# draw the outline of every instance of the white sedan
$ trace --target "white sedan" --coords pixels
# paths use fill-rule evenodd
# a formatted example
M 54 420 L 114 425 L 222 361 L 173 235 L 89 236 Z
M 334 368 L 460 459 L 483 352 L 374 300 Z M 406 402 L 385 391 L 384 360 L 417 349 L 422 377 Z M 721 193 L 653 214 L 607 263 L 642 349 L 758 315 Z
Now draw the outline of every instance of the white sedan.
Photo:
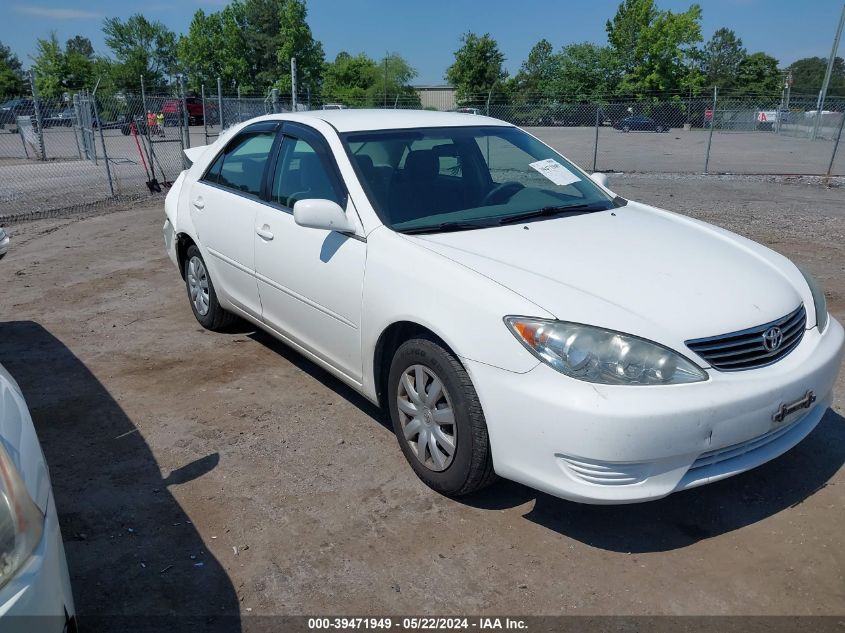
M 47 466 L 25 401 L 18 385 L 4 368 L 0 365 L 0 629 L 5 633 L 29 633 L 34 630 L 59 633 L 75 631 L 74 606 L 63 544 Z
M 181 174 L 166 198 L 165 247 L 183 277 L 195 319 L 209 329 L 225 328 L 236 315 L 266 330 L 389 411 L 401 449 L 417 475 L 433 489 L 452 496 L 472 493 L 501 476 L 564 498 L 591 503 L 624 503 L 654 499 L 740 473 L 774 458 L 798 443 L 816 426 L 829 405 L 843 354 L 843 327 L 828 316 L 823 292 L 811 278 L 778 253 L 722 229 L 614 195 L 601 174 L 591 177 L 529 133 L 496 119 L 437 112 L 342 110 L 266 116 L 235 127 L 211 145 L 185 151 L 193 165 Z

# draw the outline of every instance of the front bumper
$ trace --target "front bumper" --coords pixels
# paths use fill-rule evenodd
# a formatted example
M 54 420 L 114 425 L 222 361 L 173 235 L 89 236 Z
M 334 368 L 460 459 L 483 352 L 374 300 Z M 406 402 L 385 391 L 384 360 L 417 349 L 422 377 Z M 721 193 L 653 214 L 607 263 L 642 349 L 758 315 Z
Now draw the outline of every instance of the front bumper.
M 5 633 L 29 633 L 37 631 L 62 633 L 73 619 L 75 612 L 65 554 L 53 497 L 50 494 L 41 542 L 28 560 L 12 579 L 0 591 L 0 629 Z
M 742 372 L 726 373 L 710 370 L 707 382 L 653 387 L 599 385 L 571 379 L 542 364 L 521 375 L 464 359 L 485 412 L 495 470 L 501 476 L 568 500 L 600 504 L 628 503 L 658 499 L 673 492 L 709 483 L 751 469 L 786 452 L 814 429 L 832 401 L 832 391 L 843 357 L 844 328 L 832 318 L 823 335 L 816 328 L 806 331 L 802 343 L 784 359 L 768 367 Z M 813 407 L 795 412 L 779 424 L 772 420 L 781 405 L 801 398 L 809 389 L 818 397 Z

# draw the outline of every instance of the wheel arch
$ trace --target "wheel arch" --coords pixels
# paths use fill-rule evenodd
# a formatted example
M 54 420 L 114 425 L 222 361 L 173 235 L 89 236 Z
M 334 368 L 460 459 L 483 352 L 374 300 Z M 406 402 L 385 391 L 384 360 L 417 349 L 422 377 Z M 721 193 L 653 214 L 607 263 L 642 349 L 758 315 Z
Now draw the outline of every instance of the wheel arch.
M 460 362 L 460 358 L 453 348 L 439 334 L 428 327 L 417 322 L 408 320 L 400 320 L 392 323 L 383 329 L 376 342 L 373 354 L 373 384 L 378 405 L 386 409 L 385 393 L 386 395 L 391 362 L 396 351 L 402 344 L 411 339 L 423 336 L 433 339 L 456 358 Z
M 177 261 L 181 277 L 184 279 L 185 275 L 185 261 L 189 247 L 193 245 L 198 247 L 196 243 L 190 235 L 181 231 L 176 237 L 176 245 Z

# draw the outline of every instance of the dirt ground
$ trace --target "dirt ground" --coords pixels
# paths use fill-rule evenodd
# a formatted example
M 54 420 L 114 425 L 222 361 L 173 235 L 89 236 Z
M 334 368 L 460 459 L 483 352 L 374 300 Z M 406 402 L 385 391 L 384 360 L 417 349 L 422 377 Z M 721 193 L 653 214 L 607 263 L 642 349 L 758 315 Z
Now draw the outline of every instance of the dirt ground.
M 845 614 L 845 377 L 840 376 L 834 407 L 810 437 L 784 456 L 750 473 L 644 505 L 594 508 L 559 500 L 506 481 L 460 502 L 439 496 L 419 482 L 405 462 L 384 415 L 335 379 L 268 336 L 245 327 L 227 334 L 206 333 L 193 319 L 181 280 L 163 251 L 161 201 L 103 215 L 11 225 L 12 251 L 0 265 L 0 360 L 20 382 L 30 406 L 51 470 L 78 610 L 81 615 L 197 615 L 237 631 L 258 614 L 700 614 Z M 610 181 L 618 193 L 703 218 L 762 241 L 810 269 L 826 286 L 833 315 L 845 319 L 845 189 L 773 179 L 627 176 Z M 109 619 L 100 628 L 122 630 Z

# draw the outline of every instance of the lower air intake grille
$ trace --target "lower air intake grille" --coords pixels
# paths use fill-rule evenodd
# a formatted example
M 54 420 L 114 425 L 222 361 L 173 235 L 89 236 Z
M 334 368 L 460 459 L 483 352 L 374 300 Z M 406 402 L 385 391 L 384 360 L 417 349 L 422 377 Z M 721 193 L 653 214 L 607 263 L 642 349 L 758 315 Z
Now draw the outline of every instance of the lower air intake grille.
M 802 303 L 796 310 L 781 318 L 766 324 L 740 331 L 717 336 L 685 341 L 688 348 L 697 354 L 715 369 L 723 371 L 737 371 L 757 368 L 771 364 L 783 358 L 796 348 L 802 339 L 806 324 L 806 312 Z

